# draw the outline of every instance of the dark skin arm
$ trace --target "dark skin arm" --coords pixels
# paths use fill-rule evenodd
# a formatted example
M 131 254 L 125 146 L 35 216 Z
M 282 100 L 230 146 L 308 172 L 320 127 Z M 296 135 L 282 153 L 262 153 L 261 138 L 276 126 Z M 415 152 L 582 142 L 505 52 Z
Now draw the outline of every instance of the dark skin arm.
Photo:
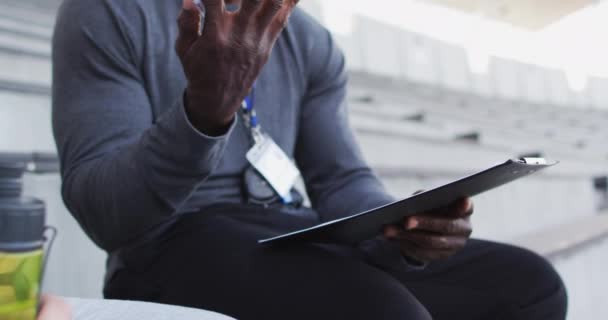
M 201 18 L 197 8 L 192 0 L 184 0 L 183 9 L 178 19 L 179 35 L 176 44 L 176 50 L 183 66 L 188 83 L 185 96 L 186 112 L 191 122 L 199 131 L 212 135 L 220 135 L 226 131 L 243 101 L 250 91 L 255 81 L 269 58 L 278 37 L 287 23 L 289 16 L 299 0 L 240 0 L 240 10 L 233 12 L 226 11 L 225 0 L 205 0 L 206 16 L 202 34 L 198 34 Z
M 470 217 L 473 212 L 473 204 L 470 198 L 465 198 L 449 206 L 432 211 L 405 218 L 402 224 L 398 225 L 392 225 L 384 227 L 384 236 L 390 240 L 398 242 L 404 255 L 418 262 L 425 263 L 446 259 L 452 256 L 464 248 L 472 233 L 472 228 Z

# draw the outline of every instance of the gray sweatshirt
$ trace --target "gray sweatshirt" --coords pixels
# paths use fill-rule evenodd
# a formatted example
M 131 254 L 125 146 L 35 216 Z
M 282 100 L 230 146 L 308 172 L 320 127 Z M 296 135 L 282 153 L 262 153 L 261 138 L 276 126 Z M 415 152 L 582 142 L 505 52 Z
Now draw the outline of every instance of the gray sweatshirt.
M 71 212 L 95 243 L 111 253 L 179 214 L 219 203 L 239 203 L 243 201 L 241 178 L 247 164 L 245 155 L 251 146 L 249 134 L 240 120 L 235 121 L 226 135 L 212 138 L 196 130 L 185 116 L 183 97 L 186 81 L 182 67 L 174 49 L 177 32 L 176 18 L 180 11 L 182 0 L 66 0 L 60 10 L 53 42 L 53 127 L 61 161 L 63 181 L 62 191 L 65 202 Z M 363 159 L 348 123 L 345 97 L 347 81 L 344 58 L 328 31 L 301 10 L 296 9 L 287 27 L 280 37 L 257 83 L 256 107 L 262 127 L 297 164 L 302 173 L 313 208 L 324 221 L 339 218 L 391 202 L 391 198 Z

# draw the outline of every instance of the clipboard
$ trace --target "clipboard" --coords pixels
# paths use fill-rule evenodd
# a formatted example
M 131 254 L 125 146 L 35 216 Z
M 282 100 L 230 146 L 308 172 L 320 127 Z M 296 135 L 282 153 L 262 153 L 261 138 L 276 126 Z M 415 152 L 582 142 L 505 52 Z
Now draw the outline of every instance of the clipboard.
M 472 197 L 558 164 L 558 162 L 550 162 L 542 158 L 523 158 L 521 159 L 512 159 L 474 174 L 441 186 L 393 203 L 347 217 L 325 223 L 309 228 L 296 231 L 270 238 L 259 240 L 258 244 L 281 244 L 296 241 L 319 243 L 334 243 L 352 245 L 358 244 L 362 241 L 376 237 L 384 225 L 397 223 L 406 217 L 428 211 L 445 206 L 465 197 Z

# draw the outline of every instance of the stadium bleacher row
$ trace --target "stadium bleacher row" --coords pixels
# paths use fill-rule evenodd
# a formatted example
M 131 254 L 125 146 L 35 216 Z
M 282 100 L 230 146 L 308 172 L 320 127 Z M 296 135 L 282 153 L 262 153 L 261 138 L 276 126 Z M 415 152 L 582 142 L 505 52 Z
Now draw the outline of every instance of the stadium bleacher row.
M 419 189 L 429 188 L 509 158 L 525 155 L 540 155 L 560 160 L 559 166 L 547 172 L 476 198 L 476 236 L 515 243 L 532 248 L 550 257 L 566 280 L 572 298 L 571 319 L 596 319 L 601 312 L 602 292 L 594 283 L 608 282 L 608 277 L 597 265 L 608 261 L 603 254 L 608 248 L 608 221 L 599 209 L 607 194 L 598 190 L 597 178 L 608 175 L 608 151 L 603 146 L 608 136 L 608 80 L 590 78 L 587 88 L 581 92 L 571 90 L 563 72 L 496 58 L 491 59 L 487 74 L 472 73 L 469 68 L 466 51 L 462 48 L 359 16 L 355 21 L 355 36 L 336 35 L 336 39 L 345 51 L 351 75 L 349 98 L 350 119 L 366 157 L 392 193 L 398 196 L 405 196 Z M 0 153 L 9 152 L 27 156 L 33 152 L 55 153 L 51 131 L 50 85 L 51 81 L 50 42 L 58 0 L 2 0 L 0 7 Z M 105 255 L 87 239 L 64 207 L 60 195 L 60 180 L 56 170 L 41 170 L 45 173 L 30 173 L 26 179 L 26 193 L 43 199 L 47 202 L 49 214 L 48 223 L 59 227 L 60 234 L 53 251 L 45 286 L 51 291 L 68 296 L 100 297 Z M 314 2 L 310 1 L 307 7 L 314 8 Z

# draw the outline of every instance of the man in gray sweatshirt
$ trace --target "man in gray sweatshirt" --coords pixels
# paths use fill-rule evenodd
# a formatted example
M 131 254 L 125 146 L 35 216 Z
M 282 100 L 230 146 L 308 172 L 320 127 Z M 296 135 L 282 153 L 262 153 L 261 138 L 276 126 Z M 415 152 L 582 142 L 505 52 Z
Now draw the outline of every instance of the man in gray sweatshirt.
M 361 156 L 347 120 L 345 101 L 347 81 L 344 58 L 327 31 L 298 8 L 296 0 L 207 0 L 199 7 L 191 0 L 66 0 L 60 10 L 53 45 L 53 123 L 62 166 L 63 194 L 67 206 L 91 239 L 110 254 L 104 295 L 110 298 L 141 300 L 208 309 L 244 319 L 564 319 L 567 295 L 561 281 L 547 261 L 523 249 L 470 239 L 472 204 L 468 198 L 431 213 L 423 213 L 378 231 L 378 236 L 355 247 L 298 243 L 285 248 L 257 246 L 256 240 L 367 210 L 393 201 Z M 253 146 L 273 140 L 298 165 L 313 208 L 303 207 L 296 191 L 279 194 L 270 188 L 272 172 L 263 175 L 246 156 Z

